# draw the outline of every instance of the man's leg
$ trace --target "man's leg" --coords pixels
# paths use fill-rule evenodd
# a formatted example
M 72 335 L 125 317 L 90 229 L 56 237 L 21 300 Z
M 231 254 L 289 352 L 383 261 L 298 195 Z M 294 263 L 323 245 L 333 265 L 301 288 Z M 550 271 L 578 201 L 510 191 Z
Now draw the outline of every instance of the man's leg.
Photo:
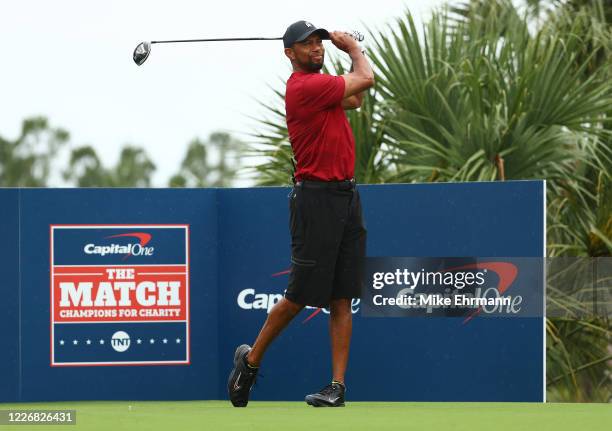
M 305 400 L 307 404 L 317 407 L 341 407 L 345 405 L 345 389 L 344 382 L 348 359 L 352 327 L 351 298 L 359 298 L 361 291 L 361 275 L 365 253 L 366 230 L 363 224 L 359 195 L 357 190 L 346 191 L 343 199 L 339 198 L 344 194 L 338 191 L 334 194 L 334 199 L 330 201 L 334 208 L 334 213 L 343 214 L 348 210 L 349 217 L 346 221 L 342 220 L 342 227 L 334 231 L 330 236 L 340 235 L 340 246 L 336 256 L 334 271 L 334 279 L 330 311 L 329 327 L 331 346 L 333 381 L 317 393 L 306 395 Z
M 329 328 L 331 344 L 333 380 L 344 384 L 344 379 L 347 366 L 352 328 L 351 299 L 336 299 L 330 301 L 330 311 Z
M 361 293 L 362 280 L 366 250 L 366 239 L 367 233 L 364 224 L 359 193 L 355 188 L 349 202 L 349 217 L 345 225 L 335 268 L 334 285 L 334 292 L 330 304 L 330 317 L 329 326 L 332 355 L 333 380 L 343 383 L 348 360 L 350 343 L 352 332 L 352 312 L 351 307 L 352 299 L 345 298 L 359 298 Z
M 238 346 L 234 355 L 234 366 L 230 374 L 228 381 L 228 393 L 230 400 L 235 407 L 246 407 L 248 403 L 250 391 L 256 379 L 258 368 L 264 353 L 269 345 L 287 325 L 299 312 L 304 306 L 291 301 L 283 297 L 272 309 L 261 330 L 252 348 L 246 344 Z
M 351 299 L 332 299 L 330 302 L 330 313 L 329 328 L 331 344 L 333 377 L 332 382 L 322 389 L 317 393 L 307 395 L 305 398 L 307 404 L 317 407 L 343 407 L 345 403 L 344 393 L 345 394 L 344 378 L 348 360 L 350 342 L 352 326 Z
M 248 363 L 254 367 L 258 367 L 266 350 L 271 343 L 297 314 L 304 308 L 304 306 L 291 301 L 283 297 L 271 310 L 256 340 L 247 357 Z

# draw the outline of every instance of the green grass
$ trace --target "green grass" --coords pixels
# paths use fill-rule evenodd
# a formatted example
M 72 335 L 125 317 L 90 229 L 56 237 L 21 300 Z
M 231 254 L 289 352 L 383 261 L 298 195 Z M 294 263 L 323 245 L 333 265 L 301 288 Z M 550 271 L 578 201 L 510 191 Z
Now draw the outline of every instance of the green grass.
M 402 403 L 380 402 L 351 402 L 344 408 L 327 409 L 310 407 L 301 402 L 251 402 L 247 408 L 234 408 L 226 401 L 191 401 L 187 402 L 91 402 L 0 404 L 0 409 L 77 409 L 77 426 L 0 426 L 0 430 L 82 430 L 100 430 L 109 431 L 132 430 L 162 431 L 171 430 L 238 430 L 242 431 L 269 430 L 296 430 L 321 431 L 330 429 L 356 431 L 360 430 L 377 431 L 381 430 L 458 431 L 475 431 L 479 430 L 510 431 L 532 430 L 541 431 L 585 431 L 612 430 L 612 404 L 538 404 L 516 403 Z

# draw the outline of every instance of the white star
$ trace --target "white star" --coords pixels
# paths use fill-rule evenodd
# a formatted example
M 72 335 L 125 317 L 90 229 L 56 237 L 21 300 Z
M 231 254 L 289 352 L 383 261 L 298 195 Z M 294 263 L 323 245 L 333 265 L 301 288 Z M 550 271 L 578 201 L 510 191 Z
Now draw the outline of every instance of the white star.
M 163 340 L 164 345 L 165 344 L 167 344 L 167 340 L 168 341 L 165 337 Z
M 99 342 L 102 346 L 104 344 L 104 340 L 102 339 L 101 338 Z
M 64 345 L 64 340 L 60 340 L 59 343 L 60 345 Z
M 150 344 L 154 344 L 155 342 L 155 340 L 154 339 L 150 339 Z
M 78 344 L 78 340 L 74 339 L 76 340 L 73 340 L 73 345 L 77 345 Z
M 180 338 L 177 338 L 176 341 L 177 344 L 180 344 L 181 341 Z
M 137 344 L 141 344 L 142 342 L 142 340 L 140 339 L 135 340 L 137 341 Z
M 86 342 L 87 345 L 90 345 L 91 344 L 91 340 L 89 339 L 87 339 Z

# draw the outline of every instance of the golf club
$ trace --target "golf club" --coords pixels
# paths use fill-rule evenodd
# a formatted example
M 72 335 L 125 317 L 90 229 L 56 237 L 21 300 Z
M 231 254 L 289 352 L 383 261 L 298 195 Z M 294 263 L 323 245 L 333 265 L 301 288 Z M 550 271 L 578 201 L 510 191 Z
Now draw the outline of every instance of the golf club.
M 221 38 L 199 39 L 172 40 L 152 41 L 140 42 L 133 52 L 133 61 L 139 66 L 145 62 L 149 56 L 151 51 L 151 46 L 154 44 L 169 43 L 204 42 L 214 42 L 237 41 L 248 41 L 271 40 L 282 40 L 282 37 L 269 38 L 263 37 L 254 37 L 250 38 Z M 364 36 L 360 32 L 354 31 L 352 32 L 346 32 L 356 40 L 360 42 L 364 40 Z

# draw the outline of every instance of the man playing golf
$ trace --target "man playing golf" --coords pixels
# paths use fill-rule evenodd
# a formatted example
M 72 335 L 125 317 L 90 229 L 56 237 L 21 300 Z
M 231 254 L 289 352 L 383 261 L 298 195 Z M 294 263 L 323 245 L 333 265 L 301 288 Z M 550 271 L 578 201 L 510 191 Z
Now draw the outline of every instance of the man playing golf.
M 293 69 L 286 88 L 286 118 L 289 135 L 296 162 L 295 185 L 290 195 L 291 267 L 288 286 L 284 297 L 272 309 L 252 347 L 245 344 L 238 347 L 234 356 L 234 367 L 229 375 L 228 392 L 232 404 L 237 407 L 246 407 L 264 352 L 270 344 L 288 324 L 305 306 L 330 307 L 329 331 L 331 342 L 333 376 L 331 382 L 317 393 L 306 396 L 306 403 L 315 406 L 344 407 L 345 393 L 344 377 L 347 365 L 352 327 L 351 300 L 360 296 L 363 261 L 365 254 L 366 231 L 363 224 L 359 194 L 354 182 L 355 145 L 353 133 L 343 110 L 361 107 L 363 92 L 374 85 L 373 72 L 358 43 L 348 34 L 341 32 L 329 32 L 303 20 L 288 26 L 283 38 L 285 55 L 290 59 Z M 353 63 L 352 72 L 342 76 L 333 76 L 321 73 L 325 51 L 322 39 L 329 39 L 339 49 L 349 54 Z

